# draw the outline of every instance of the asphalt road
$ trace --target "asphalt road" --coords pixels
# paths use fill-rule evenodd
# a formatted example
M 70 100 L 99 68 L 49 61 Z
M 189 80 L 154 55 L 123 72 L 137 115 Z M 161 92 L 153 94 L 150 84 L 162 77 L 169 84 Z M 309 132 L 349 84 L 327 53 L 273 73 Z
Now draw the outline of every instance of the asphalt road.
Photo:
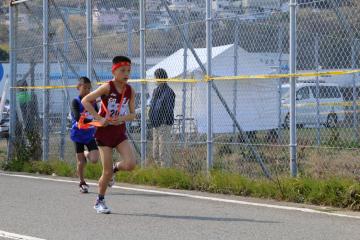
M 251 199 L 245 199 L 249 204 L 239 204 L 235 201 L 243 202 L 244 198 L 233 197 L 192 192 L 173 191 L 159 189 L 170 193 L 142 190 L 137 186 L 124 185 L 130 189 L 114 188 L 109 191 L 106 199 L 109 206 L 112 210 L 112 214 L 108 215 L 97 214 L 93 208 L 97 190 L 95 186 L 91 186 L 89 194 L 79 194 L 76 183 L 70 182 L 73 179 L 64 179 L 69 182 L 61 182 L 12 176 L 0 172 L 0 239 L 108 239 L 147 239 L 151 240 L 168 239 L 243 239 L 259 240 L 270 239 L 279 240 L 306 239 L 327 240 L 332 239 L 351 240 L 360 239 L 360 215 L 356 213 L 350 213 L 350 217 L 344 217 L 319 213 L 302 212 L 292 207 L 281 209 L 285 205 L 271 203 L 270 208 L 262 201 L 257 207 L 250 204 L 259 202 Z M 235 202 L 226 202 L 227 198 Z M 19 234 L 17 238 L 10 234 Z

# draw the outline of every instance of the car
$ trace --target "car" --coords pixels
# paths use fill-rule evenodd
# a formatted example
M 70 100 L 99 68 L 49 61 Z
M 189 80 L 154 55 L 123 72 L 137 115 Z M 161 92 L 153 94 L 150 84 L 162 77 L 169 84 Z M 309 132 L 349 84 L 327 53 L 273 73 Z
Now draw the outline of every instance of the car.
M 8 139 L 9 137 L 10 119 L 10 110 L 9 105 L 5 105 L 2 115 L 2 117 L 0 121 L 0 137 Z
M 319 83 L 318 88 L 319 95 L 317 98 L 317 86 L 316 82 L 304 82 L 296 84 L 296 120 L 297 126 L 316 126 L 318 123 L 323 126 L 331 128 L 336 126 L 345 119 L 345 102 L 337 84 Z M 281 114 L 284 128 L 289 128 L 290 116 L 290 84 L 283 84 L 281 89 L 282 97 L 282 105 Z

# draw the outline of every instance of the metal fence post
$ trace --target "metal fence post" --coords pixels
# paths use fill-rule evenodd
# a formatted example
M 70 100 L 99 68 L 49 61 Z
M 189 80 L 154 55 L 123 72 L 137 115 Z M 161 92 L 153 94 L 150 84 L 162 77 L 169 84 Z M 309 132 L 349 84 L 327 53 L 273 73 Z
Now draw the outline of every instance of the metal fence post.
M 352 104 L 353 112 L 353 130 L 355 141 L 358 142 L 359 138 L 358 126 L 357 107 L 357 99 L 356 80 L 357 74 L 353 74 L 352 79 L 352 88 L 353 86 L 352 92 L 353 100 Z M 352 52 L 351 59 L 351 66 L 353 70 L 356 69 L 357 48 L 357 39 L 352 39 L 351 52 Z
M 62 108 L 61 127 L 61 131 L 60 152 L 60 159 L 63 160 L 65 159 L 65 150 L 66 140 L 65 142 L 66 135 L 67 115 L 67 110 L 69 105 L 68 102 L 68 97 L 67 90 L 68 89 L 64 88 L 63 93 L 63 104 Z M 66 55 L 68 52 L 68 33 L 67 29 L 64 29 L 64 51 Z M 64 69 L 61 69 L 63 83 L 67 83 L 68 75 L 68 69 L 66 65 L 65 65 Z M 65 22 L 68 22 L 69 16 L 69 10 L 68 8 L 64 8 L 64 14 Z M 59 65 L 61 68 L 61 65 L 59 61 Z
M 213 150 L 212 152 L 213 144 L 213 140 L 212 117 L 212 80 L 210 80 L 207 84 L 207 171 L 208 171 L 212 168 L 213 160 Z M 211 29 L 212 25 L 211 20 L 212 22 L 212 4 L 211 6 L 212 1 L 211 0 L 207 0 L 206 3 L 206 37 L 207 59 L 207 73 L 206 71 L 207 76 L 211 76 L 212 72 L 211 71 L 212 61 L 211 63 L 212 57 L 212 31 Z
M 320 146 L 321 141 L 320 124 L 320 101 L 319 97 L 320 95 L 319 76 L 317 76 L 316 79 L 316 115 L 317 121 L 316 127 L 317 131 L 316 134 L 317 145 Z M 316 72 L 319 72 L 319 38 L 318 34 L 316 34 L 315 39 L 315 64 Z
M 237 76 L 238 74 L 238 54 L 239 36 L 239 18 L 236 18 L 235 23 L 234 50 L 234 76 Z M 234 80 L 233 93 L 233 113 L 236 118 L 237 115 L 237 95 L 238 81 L 236 80 Z M 236 126 L 233 122 L 233 134 L 237 133 L 236 132 Z
M 92 0 L 86 0 L 86 27 L 87 43 L 86 47 L 87 51 L 87 76 L 92 82 L 92 71 L 93 67 L 92 50 Z
M 48 0 L 43 0 L 43 86 L 49 86 L 49 37 L 48 39 L 49 33 L 48 11 L 49 12 Z M 43 128 L 42 147 L 43 145 L 42 160 L 47 162 L 49 155 L 49 128 L 48 130 L 49 124 L 49 90 L 44 90 L 43 97 Z
M 68 112 L 67 111 L 68 107 L 66 93 L 64 89 L 62 94 L 63 98 L 62 114 L 61 119 L 61 130 L 60 149 L 60 158 L 61 160 L 65 160 L 65 154 L 66 136 L 67 117 Z
M 185 143 L 186 121 L 186 102 L 187 98 L 186 94 L 187 90 L 187 85 L 184 81 L 182 88 L 182 95 L 183 93 L 182 100 L 182 112 L 181 131 L 181 140 L 184 144 Z M 188 53 L 188 49 L 187 45 L 185 41 L 183 41 L 183 50 L 184 48 L 183 57 L 183 78 L 186 79 L 187 77 L 187 69 Z M 185 38 L 188 38 L 189 25 L 187 21 L 184 25 L 184 30 Z M 191 10 L 187 10 L 186 14 L 187 20 L 190 20 L 189 19 L 189 11 Z
M 279 93 L 278 100 L 278 133 L 277 131 L 278 139 L 278 143 L 281 144 L 283 139 L 282 138 L 282 92 L 282 80 L 280 77 L 278 80 L 278 95 Z M 282 23 L 280 23 L 281 25 L 279 26 L 278 35 L 278 46 L 279 58 L 278 60 L 279 64 L 278 71 L 276 71 L 280 74 L 283 73 L 282 66 L 283 45 L 283 41 L 284 27 Z
M 292 178 L 297 176 L 297 150 L 296 127 L 296 78 L 291 76 L 290 81 L 290 138 L 290 170 Z M 296 0 L 290 0 L 290 74 L 296 74 L 296 9 L 297 5 L 296 4 Z
M 146 136 L 147 127 L 146 120 L 146 83 L 142 81 L 141 86 L 141 166 L 144 167 L 146 162 L 146 145 L 147 141 Z M 145 31 L 145 2 L 144 0 L 140 0 L 140 76 L 141 80 L 146 78 L 145 65 Z
M 128 42 L 127 49 L 128 47 L 127 51 L 127 54 L 129 58 L 132 58 L 132 48 L 133 50 L 132 41 L 132 37 L 133 25 L 132 14 L 131 12 L 127 14 L 128 18 L 128 22 L 127 29 L 128 34 L 127 37 L 128 37 L 127 44 Z
M 16 87 L 16 75 L 17 69 L 16 71 L 17 66 L 16 61 L 16 41 L 15 26 L 17 19 L 15 19 L 15 10 L 17 9 L 16 5 L 10 4 L 9 9 L 9 14 L 10 22 L 9 29 L 10 61 L 10 88 L 11 86 L 10 95 L 10 124 L 9 135 L 8 152 L 7 161 L 12 161 L 14 157 L 14 143 L 15 135 L 16 115 L 16 90 L 13 88 Z

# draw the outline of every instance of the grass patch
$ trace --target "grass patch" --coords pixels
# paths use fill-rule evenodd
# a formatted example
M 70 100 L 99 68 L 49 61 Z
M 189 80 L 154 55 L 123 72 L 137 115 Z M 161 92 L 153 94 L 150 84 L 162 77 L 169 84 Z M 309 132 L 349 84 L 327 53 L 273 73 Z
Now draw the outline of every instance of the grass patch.
M 133 183 L 147 185 L 152 185 L 169 188 L 176 189 L 191 189 L 192 184 L 192 180 L 190 176 L 183 171 L 175 169 L 153 168 L 146 168 L 144 169 L 138 168 L 132 172 L 119 172 L 116 177 L 116 180 L 120 182 Z
M 101 175 L 102 171 L 102 167 L 100 163 L 96 163 L 98 164 L 87 164 L 85 169 L 84 176 L 85 178 L 90 179 L 99 179 Z
M 183 170 L 168 168 L 151 168 L 138 168 L 131 172 L 119 172 L 116 176 L 116 181 L 136 184 L 149 185 L 175 189 L 196 190 L 216 193 L 272 199 L 293 202 L 346 208 L 359 211 L 360 209 L 360 185 L 357 181 L 345 178 L 334 178 L 316 179 L 308 177 L 294 178 L 280 178 L 279 181 L 272 181 L 264 179 L 251 179 L 238 174 L 215 170 L 208 175 L 201 172 L 195 175 L 187 173 Z M 62 161 L 51 161 L 47 162 L 37 161 L 22 163 L 15 161 L 8 165 L 6 170 L 31 172 L 30 173 L 50 174 L 54 173 L 59 176 L 70 176 L 74 177 L 76 172 L 76 166 Z M 96 180 L 101 176 L 102 169 L 100 164 L 87 164 L 85 174 L 85 178 Z
M 72 165 L 62 161 L 51 161 L 47 162 L 39 161 L 23 162 L 19 161 L 15 161 L 11 163 L 5 168 L 5 170 L 16 171 L 21 171 L 25 172 L 43 174 L 50 175 L 54 173 L 59 176 L 70 177 L 74 176 L 75 174 L 75 167 Z

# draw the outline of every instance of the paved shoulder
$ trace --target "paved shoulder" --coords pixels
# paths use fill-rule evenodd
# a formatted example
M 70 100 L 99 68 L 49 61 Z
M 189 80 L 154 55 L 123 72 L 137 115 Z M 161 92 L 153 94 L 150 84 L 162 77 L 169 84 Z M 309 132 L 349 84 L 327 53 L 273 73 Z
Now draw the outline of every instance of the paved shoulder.
M 80 194 L 77 187 L 77 183 L 52 181 L 6 176 L 0 174 L 0 230 L 44 239 L 182 239 L 283 239 L 352 239 L 356 236 L 360 236 L 359 224 L 360 220 L 305 212 L 263 207 L 256 205 L 250 205 L 236 204 L 224 201 L 211 201 L 204 199 L 187 197 L 183 194 L 168 194 L 157 191 L 143 191 L 130 188 L 112 189 L 108 192 L 107 203 L 112 209 L 113 214 L 107 215 L 97 215 L 93 207 L 96 196 L 96 186 L 91 186 L 89 194 Z

